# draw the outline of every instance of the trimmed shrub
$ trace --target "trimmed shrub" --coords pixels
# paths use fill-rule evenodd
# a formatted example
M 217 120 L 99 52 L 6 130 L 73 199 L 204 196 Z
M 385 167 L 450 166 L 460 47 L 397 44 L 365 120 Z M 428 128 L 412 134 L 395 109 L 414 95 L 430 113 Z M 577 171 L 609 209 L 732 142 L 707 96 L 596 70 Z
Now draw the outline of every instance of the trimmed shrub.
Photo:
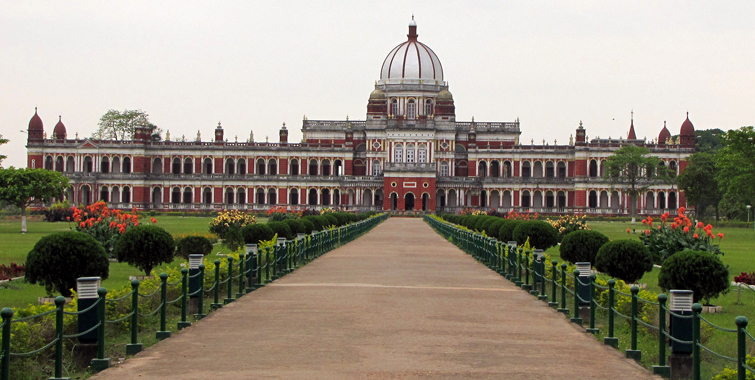
M 319 218 L 319 216 L 311 215 L 312 216 L 307 216 L 302 218 L 302 220 L 307 220 L 311 222 L 314 226 L 314 230 L 321 231 L 323 228 L 323 223 L 322 219 Z
M 109 266 L 108 257 L 102 245 L 92 236 L 83 232 L 67 231 L 52 234 L 42 237 L 28 254 L 26 259 L 25 278 L 30 283 L 43 285 L 50 296 L 55 290 L 64 296 L 70 296 L 72 289 L 76 287 L 76 279 L 80 277 L 100 276 L 103 280 L 108 278 L 109 272 Z
M 487 222 L 491 220 L 494 217 L 486 216 L 482 216 L 477 219 L 477 220 L 474 226 L 474 230 L 479 231 L 483 231 L 485 226 Z
M 652 257 L 650 252 L 644 244 L 637 240 L 624 239 L 624 240 L 609 241 L 600 248 L 596 256 L 595 263 L 595 268 L 600 271 L 629 283 L 634 283 L 640 279 L 645 273 L 651 271 L 653 267 Z
M 327 213 L 321 216 L 328 220 L 328 222 L 327 226 L 332 226 L 330 225 L 337 226 L 339 225 L 339 221 L 337 217 L 331 213 Z
M 267 241 L 273 238 L 275 234 L 271 228 L 266 224 L 262 224 L 257 223 L 246 225 L 242 230 L 242 234 L 245 244 L 260 244 L 261 241 Z
M 476 224 L 479 221 L 480 217 L 478 216 L 470 216 L 466 218 L 464 226 L 468 228 L 469 229 L 474 231 Z
M 548 223 L 543 221 L 521 221 L 515 228 L 512 235 L 513 239 L 511 240 L 516 240 L 519 244 L 523 244 L 529 237 L 530 244 L 532 247 L 545 250 L 558 244 L 558 234 L 554 227 Z
M 266 224 L 272 231 L 278 235 L 278 238 L 282 238 L 291 239 L 294 237 L 293 233 L 286 223 L 280 222 L 270 222 Z
M 499 229 L 498 234 L 498 241 L 506 242 L 514 240 L 513 235 L 514 230 L 519 224 L 524 221 L 518 220 L 508 219 L 504 219 L 504 222 Z M 522 245 L 524 242 L 523 240 L 522 242 L 517 242 Z
M 176 245 L 176 256 L 186 259 L 188 258 L 190 254 L 200 254 L 205 256 L 211 253 L 213 246 L 209 239 L 203 236 L 195 236 L 188 236 L 179 240 Z
M 309 234 L 311 234 L 314 229 L 315 231 L 315 225 L 311 220 L 302 218 L 298 220 L 303 224 L 305 228 L 304 233 Z
M 498 239 L 499 235 L 499 231 L 501 227 L 504 223 L 506 219 L 499 218 L 495 218 L 495 220 L 486 227 L 485 226 L 485 231 L 488 236 L 491 237 Z
M 692 290 L 694 294 L 694 303 L 703 300 L 706 304 L 710 300 L 728 292 L 730 287 L 728 270 L 718 256 L 706 251 L 682 251 L 669 256 L 664 262 L 658 278 L 659 286 L 666 290 L 675 289 Z
M 342 212 L 336 212 L 338 213 L 333 213 L 333 215 L 338 221 L 338 225 L 341 226 L 348 224 L 351 220 L 351 218 L 348 213 Z
M 114 252 L 118 262 L 125 262 L 143 271 L 149 276 L 153 268 L 163 263 L 169 263 L 173 261 L 175 250 L 175 244 L 172 235 L 162 228 L 154 225 L 140 225 L 128 229 L 118 240 L 114 248 Z
M 294 235 L 298 234 L 299 233 L 306 233 L 306 228 L 303 222 L 298 219 L 287 219 L 282 222 L 288 225 Z
M 609 238 L 605 235 L 597 231 L 587 230 L 576 230 L 564 236 L 560 248 L 560 252 L 561 258 L 571 263 L 582 262 L 589 262 L 594 266 L 597 253 L 602 246 L 609 242 Z

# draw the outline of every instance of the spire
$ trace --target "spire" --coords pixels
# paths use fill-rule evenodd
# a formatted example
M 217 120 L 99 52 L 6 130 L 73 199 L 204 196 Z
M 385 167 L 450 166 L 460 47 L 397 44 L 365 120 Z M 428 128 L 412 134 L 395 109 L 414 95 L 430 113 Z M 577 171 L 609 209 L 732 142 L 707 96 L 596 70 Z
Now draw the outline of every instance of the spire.
M 412 15 L 412 19 L 410 23 L 409 24 L 409 33 L 407 36 L 410 41 L 417 41 L 418 34 L 417 33 L 417 27 L 416 23 L 414 19 L 414 15 Z
M 632 140 L 636 139 L 636 135 L 635 130 L 633 124 L 633 111 L 632 109 L 631 114 L 630 129 L 628 135 L 628 140 Z

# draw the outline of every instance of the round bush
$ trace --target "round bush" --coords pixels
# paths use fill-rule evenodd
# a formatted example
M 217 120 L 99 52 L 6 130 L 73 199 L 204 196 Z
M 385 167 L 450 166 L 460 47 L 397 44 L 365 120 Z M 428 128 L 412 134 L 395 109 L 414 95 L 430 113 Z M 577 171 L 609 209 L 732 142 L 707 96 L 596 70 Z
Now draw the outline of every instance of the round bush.
M 681 251 L 670 256 L 664 261 L 659 276 L 659 286 L 666 290 L 675 289 L 690 290 L 694 292 L 694 303 L 702 300 L 706 302 L 728 292 L 730 287 L 728 270 L 718 256 L 706 251 Z
M 465 220 L 465 224 L 464 226 L 471 230 L 474 230 L 477 222 L 479 221 L 480 217 L 478 216 L 470 216 Z
M 176 245 L 176 256 L 186 259 L 192 254 L 200 254 L 205 256 L 211 253 L 213 246 L 209 239 L 203 236 L 187 236 L 186 238 L 180 239 Z
M 337 217 L 331 213 L 327 213 L 323 215 L 322 216 L 328 220 L 328 226 L 337 226 L 339 225 L 339 221 Z
M 288 225 L 294 235 L 295 234 L 302 233 L 306 233 L 306 228 L 303 222 L 298 219 L 287 219 L 283 221 L 283 222 Z
M 498 234 L 498 240 L 502 242 L 507 242 L 513 240 L 513 233 L 516 227 L 523 221 L 519 220 L 509 219 L 504 219 L 503 223 L 499 229 Z M 523 240 L 522 242 L 517 242 L 522 245 L 524 242 Z
M 505 220 L 501 218 L 495 218 L 495 220 L 486 227 L 485 228 L 486 234 L 490 237 L 497 239 L 499 238 L 499 231 Z
M 308 216 L 302 217 L 303 220 L 307 220 L 311 222 L 314 226 L 314 230 L 319 231 L 321 231 L 323 228 L 322 220 L 316 216 L 312 215 Z
M 336 212 L 338 213 L 333 213 L 334 217 L 338 220 L 338 225 L 341 226 L 348 224 L 351 220 L 348 213 L 340 212 Z
M 274 237 L 275 233 L 267 224 L 254 223 L 256 224 L 247 224 L 242 230 L 243 239 L 246 244 L 260 244 L 261 241 L 266 241 L 270 240 Z
M 141 225 L 128 229 L 118 240 L 115 246 L 114 252 L 118 262 L 125 262 L 143 271 L 149 276 L 153 268 L 163 263 L 168 263 L 172 262 L 175 251 L 175 246 L 174 241 L 170 233 L 160 227 L 152 225 Z
M 314 229 L 315 231 L 315 225 L 311 220 L 302 218 L 298 220 L 304 225 L 305 229 L 303 233 L 307 234 L 311 234 Z
M 597 231 L 587 230 L 578 230 L 567 234 L 563 239 L 560 248 L 560 252 L 561 258 L 572 263 L 581 262 L 590 262 L 593 266 L 595 263 L 595 258 L 600 248 L 610 240 L 607 236 Z
M 483 231 L 485 226 L 488 221 L 489 221 L 494 217 L 486 216 L 480 216 L 474 226 L 474 230 L 481 231 Z
M 558 244 L 558 233 L 555 228 L 548 223 L 543 221 L 523 221 L 516 226 L 512 235 L 514 240 L 521 244 L 523 244 L 529 237 L 530 244 L 532 247 L 545 250 Z
M 653 267 L 652 257 L 646 246 L 641 242 L 637 240 L 624 239 L 624 240 L 609 241 L 600 248 L 596 256 L 595 263 L 595 268 L 600 271 L 629 283 L 634 283 L 640 279 L 645 273 L 651 271 Z
M 278 238 L 292 239 L 294 236 L 291 230 L 288 225 L 282 222 L 270 222 L 266 224 L 272 231 L 278 235 Z
M 28 254 L 26 259 L 25 278 L 30 283 L 43 285 L 48 293 L 52 294 L 54 290 L 64 296 L 70 296 L 72 291 L 76 286 L 76 279 L 80 277 L 100 276 L 103 280 L 108 278 L 109 272 L 109 264 L 108 257 L 102 245 L 92 236 L 81 232 L 67 231 L 52 234 L 42 237 Z

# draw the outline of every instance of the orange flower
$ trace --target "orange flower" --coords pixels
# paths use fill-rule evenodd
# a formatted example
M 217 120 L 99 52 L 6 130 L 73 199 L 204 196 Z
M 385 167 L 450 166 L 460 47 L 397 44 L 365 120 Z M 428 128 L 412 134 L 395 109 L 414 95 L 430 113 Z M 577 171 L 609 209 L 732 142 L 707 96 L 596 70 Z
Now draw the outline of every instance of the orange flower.
M 627 229 L 626 232 L 629 233 L 630 233 L 630 229 Z
M 86 223 L 85 222 L 81 222 L 79 226 L 81 227 L 79 228 L 84 228 L 86 227 Z
M 693 238 L 699 238 L 698 234 L 696 233 L 694 233 L 693 236 Z
M 689 231 L 689 227 L 684 226 L 686 227 L 683 228 L 684 233 L 688 233 Z
M 722 233 L 718 233 L 719 240 L 720 238 L 721 240 L 724 236 L 724 234 Z
M 678 227 L 677 223 L 672 223 L 671 226 L 671 228 L 675 230 L 675 229 L 679 228 Z
M 680 207 L 678 211 L 681 215 L 682 214 L 685 212 L 685 207 Z
M 704 226 L 705 225 L 701 222 L 698 222 L 696 226 L 696 228 L 703 228 Z
M 648 235 L 650 234 L 650 231 L 649 230 L 645 230 L 645 234 Z
M 155 224 L 157 223 L 157 220 L 153 217 L 152 216 L 151 221 L 154 225 Z
M 113 229 L 117 227 L 117 223 L 115 221 L 111 221 L 113 222 L 110 222 L 109 227 L 111 229 Z

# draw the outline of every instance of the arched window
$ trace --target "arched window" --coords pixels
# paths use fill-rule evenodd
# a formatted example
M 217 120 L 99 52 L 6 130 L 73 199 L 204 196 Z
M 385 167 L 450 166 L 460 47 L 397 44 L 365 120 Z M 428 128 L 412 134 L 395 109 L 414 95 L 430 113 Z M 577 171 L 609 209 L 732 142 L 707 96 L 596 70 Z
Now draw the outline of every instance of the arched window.
M 415 161 L 415 146 L 412 144 L 407 144 L 406 151 L 406 162 L 410 163 L 414 163 Z
M 342 165 L 342 161 L 340 160 L 336 160 L 334 161 L 333 170 L 333 175 L 338 176 L 342 176 L 343 174 Z
M 101 160 L 101 170 L 99 170 L 103 173 L 108 173 L 109 171 L 109 161 L 108 157 L 102 157 Z
M 230 188 L 230 187 L 226 189 L 226 193 L 225 202 L 227 204 L 233 204 L 234 202 L 234 192 L 233 188 Z
M 258 188 L 256 191 L 256 203 L 261 205 L 265 204 L 265 193 L 263 188 Z
M 527 190 L 526 190 L 522 192 L 522 207 L 524 207 L 529 208 L 531 204 L 530 197 L 530 192 Z
M 418 154 L 417 158 L 419 163 L 426 163 L 427 161 L 427 145 L 425 144 L 420 144 L 418 150 Z
M 500 175 L 500 165 L 499 161 L 495 160 L 491 162 L 490 167 L 490 173 L 491 177 L 499 177 Z
M 131 197 L 130 188 L 127 186 L 123 188 L 122 197 L 122 202 L 125 203 L 130 203 L 131 201 Z
M 188 158 L 188 157 L 184 159 L 183 169 L 183 173 L 186 174 L 192 174 L 193 172 L 193 163 L 192 158 Z
M 484 161 L 480 161 L 478 165 L 478 176 L 481 177 L 486 177 L 487 175 L 487 163 Z
M 44 168 L 47 170 L 53 170 L 53 160 L 52 156 L 47 156 L 45 160 L 45 164 Z
M 298 190 L 294 188 L 290 190 L 289 197 L 290 198 L 289 203 L 291 205 L 298 205 L 299 201 Z
M 431 99 L 427 99 L 429 100 L 426 100 L 425 114 L 430 117 L 433 113 L 433 103 Z
M 591 190 L 589 193 L 588 207 L 592 208 L 596 208 L 598 203 L 597 191 Z
M 440 175 L 443 176 L 449 176 L 449 166 L 447 162 L 446 161 L 442 161 L 440 165 Z
M 159 187 L 154 187 L 152 191 L 152 200 L 153 206 L 161 206 L 162 204 L 162 189 Z
M 411 98 L 408 102 L 407 107 L 407 118 L 410 119 L 415 119 L 416 117 L 416 105 L 414 100 L 412 99 Z
M 273 205 L 277 204 L 276 189 L 272 188 L 268 190 L 268 204 Z
M 381 172 L 381 165 L 379 160 L 374 160 L 372 163 L 372 175 L 375 176 L 379 176 Z
M 391 115 L 395 116 L 398 115 L 398 103 L 397 99 L 393 99 L 391 103 Z
M 591 160 L 589 166 L 589 176 L 592 177 L 597 177 L 598 175 L 598 168 L 597 161 L 595 160 Z
M 183 197 L 183 203 L 187 204 L 191 204 L 192 202 L 192 190 L 190 187 L 186 187 L 184 190 Z
M 394 147 L 394 162 L 403 162 L 403 148 L 402 144 L 396 144 Z
M 108 189 L 106 186 L 102 186 L 101 189 L 101 193 L 100 200 L 106 202 L 106 203 L 109 202 L 109 194 Z
M 86 156 L 84 160 L 84 172 L 89 173 L 91 173 L 93 169 L 93 164 L 92 159 L 90 156 Z M 51 165 L 52 165 L 51 161 L 50 164 Z
M 256 167 L 257 165 L 257 172 L 256 174 L 260 175 L 264 175 L 265 173 L 265 163 L 264 159 L 260 158 L 255 162 L 257 162 Z
M 241 205 L 246 203 L 246 189 L 244 188 L 239 188 L 237 191 L 237 203 Z
M 162 172 L 162 162 L 160 158 L 158 157 L 153 160 L 152 171 L 152 173 L 157 174 L 161 174 Z
M 522 173 L 521 177 L 526 178 L 532 177 L 531 176 L 531 165 L 529 161 L 526 161 L 522 163 Z
M 309 162 L 308 174 L 311 175 L 318 175 L 318 165 L 316 160 L 315 159 L 311 159 Z
M 547 163 L 546 161 L 545 172 L 545 177 L 550 178 L 554 177 L 555 176 L 554 165 L 552 161 L 548 161 Z
M 505 161 L 503 167 L 504 167 L 504 171 L 503 176 L 509 178 L 507 177 L 511 177 L 513 175 L 512 166 L 510 161 Z
M 299 164 L 298 160 L 294 159 L 292 161 L 291 159 L 291 164 L 290 175 L 298 175 L 299 173 Z
M 560 178 L 565 178 L 566 176 L 566 164 L 562 161 L 557 163 L 557 176 Z
M 675 177 L 677 174 L 677 162 L 675 161 L 670 161 L 669 163 L 670 175 L 671 177 Z M 668 199 L 670 200 L 670 198 Z M 669 202 L 670 205 L 670 201 Z M 669 208 L 671 208 L 670 206 Z
M 338 189 L 334 189 L 333 192 L 333 204 L 335 205 L 339 205 L 340 203 L 340 192 Z
M 271 175 L 276 175 L 277 173 L 277 161 L 274 159 L 270 159 L 268 162 L 268 174 Z M 272 203 L 270 204 L 274 204 L 276 203 Z
M 71 156 L 69 156 L 66 160 L 66 172 L 71 173 L 73 173 L 75 170 L 75 161 L 73 157 Z M 33 168 L 36 166 L 32 165 L 32 169 Z
M 213 172 L 213 163 L 211 158 L 205 158 L 204 161 L 203 165 L 204 167 L 204 174 L 212 174 Z
M 205 187 L 203 190 L 203 203 L 206 204 L 211 204 L 213 203 L 212 194 L 212 189 L 209 187 Z
M 131 173 L 131 161 L 130 157 L 124 157 L 123 160 L 123 168 L 122 172 L 127 174 Z
M 171 203 L 176 204 L 180 203 L 180 198 L 181 194 L 180 189 L 179 187 L 175 187 L 172 189 L 171 196 Z
M 308 196 L 308 204 L 311 205 L 317 205 L 317 204 L 318 197 L 317 190 L 313 188 L 314 189 L 310 189 Z
M 174 158 L 172 162 L 172 174 L 180 174 L 181 172 L 181 162 L 179 158 Z
M 328 159 L 324 159 L 323 161 L 322 159 L 322 175 L 325 176 L 329 176 L 330 174 L 330 162 Z
M 232 158 L 228 158 L 227 160 L 226 158 L 226 164 L 225 173 L 229 175 L 233 175 L 235 171 L 234 169 L 235 169 L 234 161 Z
M 118 186 L 113 186 L 111 189 L 112 202 L 115 203 L 120 203 L 121 201 L 121 194 L 120 190 Z
M 240 175 L 245 175 L 246 173 L 246 160 L 242 158 L 238 160 L 238 162 L 237 167 L 239 176 Z
M 111 172 L 114 173 L 121 173 L 121 162 L 119 157 L 118 156 L 114 156 L 112 159 L 111 168 Z
M 330 205 L 330 190 L 326 188 L 327 189 L 322 189 L 321 194 L 321 205 L 327 206 Z

